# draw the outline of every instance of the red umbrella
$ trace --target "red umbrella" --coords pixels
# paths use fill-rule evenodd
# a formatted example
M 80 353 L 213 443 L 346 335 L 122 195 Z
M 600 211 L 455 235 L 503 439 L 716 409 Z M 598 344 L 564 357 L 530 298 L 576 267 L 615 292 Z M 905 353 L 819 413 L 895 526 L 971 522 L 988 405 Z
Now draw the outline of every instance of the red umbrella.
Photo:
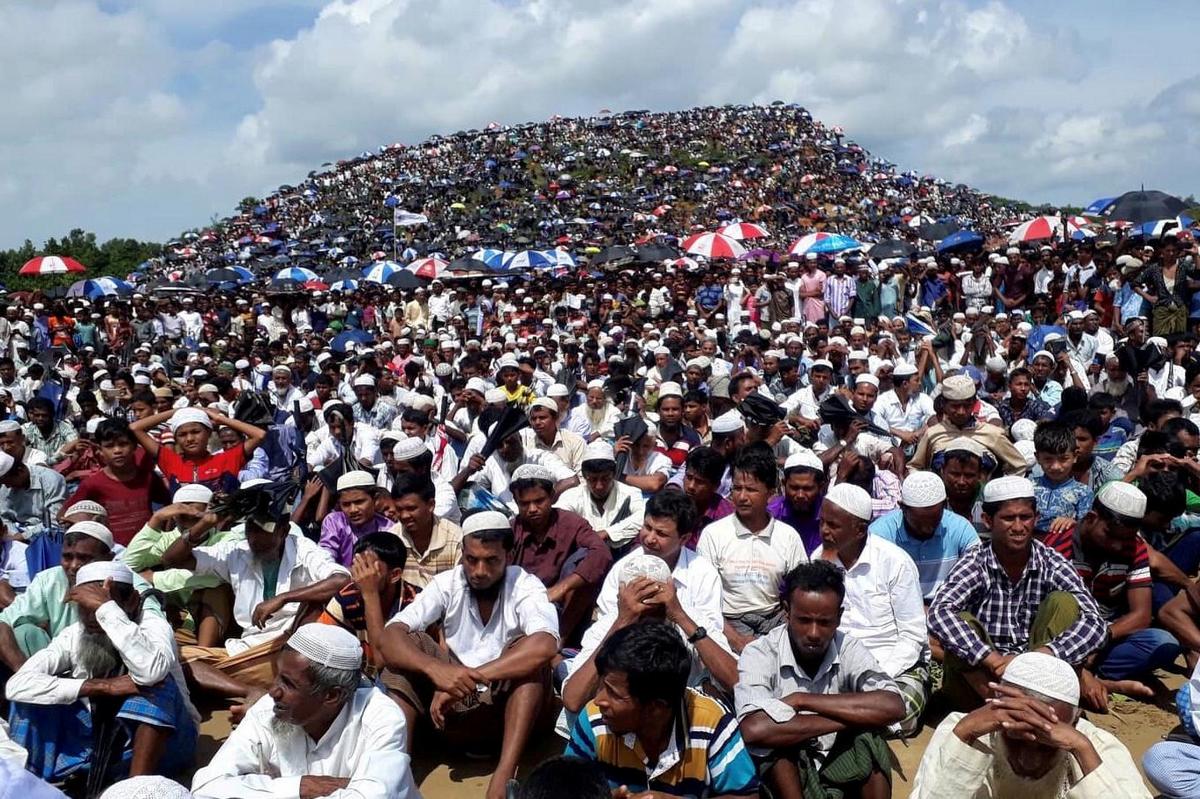
M 701 233 L 687 238 L 681 243 L 687 253 L 717 259 L 724 258 L 733 259 L 745 253 L 745 247 L 736 240 L 717 233 Z
M 25 263 L 19 271 L 19 275 L 40 275 L 61 274 L 71 272 L 84 272 L 85 268 L 82 264 L 68 257 L 52 256 L 40 256 L 32 259 Z
M 328 289 L 330 286 L 321 280 L 309 280 L 304 283 L 304 288 L 315 291 L 323 291 Z

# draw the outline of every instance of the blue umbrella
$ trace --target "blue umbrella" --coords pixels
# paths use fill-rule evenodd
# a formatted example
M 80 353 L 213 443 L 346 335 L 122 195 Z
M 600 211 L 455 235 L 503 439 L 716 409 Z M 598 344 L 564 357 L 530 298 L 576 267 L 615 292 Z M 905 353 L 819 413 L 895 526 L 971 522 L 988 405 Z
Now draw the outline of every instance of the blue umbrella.
M 274 277 L 275 280 L 293 280 L 302 283 L 312 280 L 319 279 L 317 274 L 313 271 L 309 269 L 298 267 L 288 267 L 277 272 Z
M 67 292 L 68 297 L 84 296 L 92 300 L 105 296 L 115 296 L 131 294 L 133 290 L 133 286 L 127 282 L 117 278 L 105 276 L 97 278 L 78 281 L 70 286 Z
M 398 197 L 393 195 L 387 197 L 384 201 L 384 205 L 387 207 L 392 208 L 396 207 L 400 201 Z
M 936 247 L 937 252 L 942 253 L 968 251 L 982 248 L 984 243 L 984 237 L 975 231 L 967 230 L 960 230 L 951 234 L 941 241 Z
M 371 265 L 364 270 L 364 280 L 382 284 L 387 283 L 388 279 L 394 274 L 403 270 L 404 266 L 393 261 L 383 261 Z
M 1176 232 L 1190 228 L 1195 221 L 1183 213 L 1174 218 L 1151 221 L 1138 226 L 1131 232 L 1131 236 L 1141 236 L 1147 238 L 1161 238 Z
M 254 275 L 248 268 L 237 266 L 209 270 L 206 274 L 206 280 L 212 283 L 225 283 L 229 282 L 238 283 L 246 283 L 251 282 L 255 279 Z
M 358 289 L 358 281 L 353 279 L 343 279 L 333 283 L 329 286 L 330 291 L 339 291 L 345 293 L 350 293 Z
M 472 253 L 469 257 L 483 262 L 490 268 L 498 271 L 504 269 L 505 252 L 501 250 L 495 249 L 485 248 Z
M 345 353 L 347 349 L 347 344 L 351 342 L 358 346 L 374 343 L 374 339 L 371 335 L 362 329 L 354 328 L 343 332 L 334 337 L 330 344 L 332 351 L 339 353 Z
M 1082 212 L 1086 215 L 1095 216 L 1102 215 L 1115 201 L 1117 197 L 1103 197 L 1095 200 L 1086 207 Z
M 526 250 L 514 254 L 504 264 L 505 269 L 511 271 L 526 269 L 542 269 L 551 268 L 556 265 L 556 260 L 553 254 L 534 250 Z

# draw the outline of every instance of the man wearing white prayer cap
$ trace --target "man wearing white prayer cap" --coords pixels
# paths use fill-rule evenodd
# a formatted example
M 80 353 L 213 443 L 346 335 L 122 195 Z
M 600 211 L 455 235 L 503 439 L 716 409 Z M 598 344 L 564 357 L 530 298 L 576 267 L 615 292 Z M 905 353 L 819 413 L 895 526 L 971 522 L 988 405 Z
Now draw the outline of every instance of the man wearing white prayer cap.
M 787 524 L 797 531 L 804 545 L 806 552 L 810 555 L 820 545 L 819 515 L 827 482 L 825 467 L 819 456 L 809 448 L 801 448 L 787 458 L 783 466 L 783 482 L 780 493 L 768 502 L 768 512 L 775 518 Z
M 1037 514 L 1033 483 L 1025 477 L 1005 476 L 990 480 L 983 488 L 982 514 L 992 539 L 988 545 L 972 548 L 962 555 L 929 606 L 929 630 L 945 647 L 943 689 L 953 707 L 970 710 L 989 695 L 987 684 L 1000 678 L 1014 657 L 1024 651 L 1046 651 L 1076 666 L 1097 652 L 1108 638 L 1108 628 L 1095 601 L 1073 567 L 1058 553 L 1033 537 Z
M 1017 449 L 1002 426 L 982 422 L 977 418 L 976 409 L 980 404 L 973 379 L 966 375 L 950 375 L 943 380 L 940 389 L 944 404 L 941 421 L 928 427 L 920 438 L 913 456 L 906 464 L 911 471 L 929 470 L 935 455 L 941 452 L 950 441 L 962 437 L 972 438 L 995 456 L 1006 474 L 1023 474 L 1028 468 L 1024 457 Z
M 125 779 L 113 784 L 100 795 L 100 799 L 193 799 L 192 793 L 186 788 L 175 781 L 166 777 L 151 775 L 144 775 Z
M 874 415 L 904 449 L 906 456 L 912 456 L 917 444 L 935 413 L 932 399 L 921 390 L 920 379 L 914 366 L 901 360 L 894 368 L 892 374 L 892 389 L 880 394 L 874 406 Z
M 387 624 L 379 648 L 392 673 L 389 687 L 408 715 L 430 717 L 436 729 L 454 728 L 457 745 L 469 745 L 472 739 L 495 741 L 493 724 L 502 724 L 500 756 L 486 790 L 488 799 L 504 799 L 506 782 L 514 776 L 526 743 L 548 694 L 549 666 L 559 647 L 558 614 L 540 579 L 509 563 L 515 538 L 507 515 L 494 511 L 480 511 L 464 518 L 463 557 L 454 569 L 439 574 Z M 432 626 L 440 626 L 442 645 L 426 632 Z
M 211 408 L 184 407 L 177 410 L 158 413 L 131 423 L 129 428 L 148 456 L 155 461 L 172 491 L 184 483 L 203 483 L 211 488 L 222 488 L 228 491 L 236 490 L 239 473 L 266 438 L 266 431 L 254 425 L 228 417 Z M 239 445 L 213 454 L 208 450 L 213 429 L 218 426 L 231 428 L 245 438 Z M 164 446 L 150 432 L 164 422 L 169 423 L 175 446 Z
M 16 459 L 8 452 L 0 448 L 0 520 L 11 533 L 19 533 L 30 539 L 42 531 L 45 519 L 55 519 L 59 513 L 66 496 L 66 485 L 64 477 L 46 465 L 29 464 Z
M 362 680 L 362 648 L 357 636 L 336 625 L 312 623 L 299 626 L 276 657 L 277 678 L 268 694 L 258 700 L 208 764 L 197 771 L 191 783 L 196 799 L 229 799 L 259 795 L 343 796 L 367 799 L 419 799 L 413 780 L 408 752 L 409 732 L 403 713 L 389 695 Z
M 355 377 L 352 382 L 352 387 L 356 400 L 353 405 L 353 415 L 356 422 L 366 424 L 380 431 L 389 429 L 398 416 L 398 408 L 393 404 L 380 401 L 375 379 L 372 375 L 364 373 Z
M 555 481 L 555 496 L 579 482 L 576 473 L 552 452 L 525 447 L 519 431 L 505 436 L 494 452 L 486 458 L 477 452 L 467 459 L 460 471 L 450 482 L 457 493 L 470 483 L 475 489 L 487 492 L 494 500 L 505 504 L 515 511 L 517 506 L 510 489 L 510 484 L 517 469 L 526 464 L 534 464 L 549 470 Z M 482 432 L 486 438 L 501 422 L 497 420 Z
M 30 656 L 7 682 L 6 694 L 11 704 L 13 741 L 30 752 L 26 768 L 44 779 L 57 782 L 79 769 L 88 770 L 95 785 L 104 785 L 103 775 L 129 751 L 131 775 L 179 771 L 191 765 L 200 716 L 191 704 L 177 655 L 173 629 L 161 614 L 145 610 L 132 573 L 123 563 L 99 559 L 80 567 L 66 599 L 78 609 L 78 621 L 61 630 L 45 648 Z M 116 707 L 114 719 L 109 708 L 96 702 L 104 696 Z M 95 740 L 118 740 L 114 747 L 95 747 Z
M 900 507 L 876 519 L 868 528 L 871 533 L 894 543 L 910 556 L 918 569 L 924 601 L 929 602 L 963 553 L 981 542 L 971 522 L 948 509 L 946 487 L 941 477 L 931 472 L 912 472 L 902 482 Z
M 384 434 L 380 441 L 384 463 L 377 466 L 377 485 L 389 493 L 401 474 L 412 473 L 428 476 L 432 481 L 435 491 L 434 514 L 457 525 L 461 518 L 461 510 L 455 491 L 450 482 L 432 469 L 433 453 L 421 439 L 394 431 Z
M 47 465 L 50 461 L 50 456 L 54 456 L 56 462 L 64 457 L 55 449 L 48 454 L 42 449 L 31 446 L 20 423 L 15 420 L 0 421 L 0 449 L 26 465 Z
M 583 483 L 565 490 L 555 503 L 555 507 L 576 513 L 587 521 L 598 535 L 614 551 L 622 550 L 636 538 L 642 527 L 645 500 L 641 491 L 616 479 L 615 453 L 612 445 L 601 439 L 587 445 L 581 464 Z
M 592 379 L 586 385 L 585 402 L 571 410 L 571 416 L 579 418 L 575 425 L 584 423 L 588 425 L 589 433 L 584 437 L 589 441 L 601 438 L 612 441 L 614 434 L 614 427 L 621 415 L 619 410 L 609 398 L 604 388 L 604 381 L 600 379 Z
M 1080 717 L 1080 682 L 1072 666 L 1054 655 L 1041 652 L 1025 652 L 1014 657 L 990 693 L 990 703 L 969 713 L 950 713 L 937 728 L 923 756 L 915 778 L 912 796 L 916 799 L 932 799 L 936 797 L 1050 799 L 1110 799 L 1117 797 L 1150 798 L 1128 750 L 1115 736 Z
M 1109 692 L 1151 698 L 1155 692 L 1146 684 L 1156 669 L 1172 664 L 1182 651 L 1177 640 L 1169 631 L 1151 626 L 1152 595 L 1148 548 L 1140 533 L 1147 508 L 1147 495 L 1131 483 L 1115 480 L 1100 486 L 1091 509 L 1071 528 L 1048 536 L 1045 543 L 1070 562 L 1092 594 L 1110 630 L 1109 640 L 1104 649 L 1081 670 L 1085 709 L 1107 711 Z
M 831 561 L 845 571 L 845 600 L 840 630 L 859 640 L 875 658 L 881 670 L 895 681 L 904 702 L 904 717 L 891 728 L 891 733 L 906 737 L 916 733 L 930 688 L 930 658 L 919 574 L 913 560 L 893 542 L 867 532 L 873 512 L 871 496 L 859 486 L 841 481 L 828 490 L 821 507 L 821 545 L 813 554 L 813 559 Z

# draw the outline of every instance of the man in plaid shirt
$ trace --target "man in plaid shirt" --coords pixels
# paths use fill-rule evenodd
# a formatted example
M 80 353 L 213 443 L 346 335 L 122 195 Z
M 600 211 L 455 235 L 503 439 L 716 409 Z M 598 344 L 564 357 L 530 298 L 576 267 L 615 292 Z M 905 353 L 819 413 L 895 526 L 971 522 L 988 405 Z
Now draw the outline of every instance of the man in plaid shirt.
M 943 686 L 957 710 L 970 710 L 982 704 L 982 697 L 989 695 L 988 682 L 999 680 L 1011 659 L 1023 651 L 1044 651 L 1076 666 L 1104 645 L 1109 632 L 1095 601 L 1075 570 L 1061 555 L 1032 537 L 1037 516 L 1032 483 L 1024 477 L 1008 476 L 992 480 L 984 487 L 983 518 L 991 532 L 991 545 L 973 548 L 960 558 L 929 607 L 929 628 L 946 649 Z

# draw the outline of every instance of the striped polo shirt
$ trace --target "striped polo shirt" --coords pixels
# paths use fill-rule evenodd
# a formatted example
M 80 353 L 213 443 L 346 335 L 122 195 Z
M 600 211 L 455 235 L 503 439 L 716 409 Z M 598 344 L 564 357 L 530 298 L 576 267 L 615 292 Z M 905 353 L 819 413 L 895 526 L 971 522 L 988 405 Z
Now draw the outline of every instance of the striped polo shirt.
M 595 703 L 590 703 L 576 721 L 565 754 L 600 763 L 612 789 L 627 786 L 631 793 L 654 791 L 671 796 L 698 797 L 713 795 L 757 796 L 758 784 L 755 766 L 740 737 L 737 720 L 716 701 L 689 688 L 684 699 L 683 716 L 671 741 L 656 763 L 649 763 L 635 734 L 618 735 L 609 731 Z

